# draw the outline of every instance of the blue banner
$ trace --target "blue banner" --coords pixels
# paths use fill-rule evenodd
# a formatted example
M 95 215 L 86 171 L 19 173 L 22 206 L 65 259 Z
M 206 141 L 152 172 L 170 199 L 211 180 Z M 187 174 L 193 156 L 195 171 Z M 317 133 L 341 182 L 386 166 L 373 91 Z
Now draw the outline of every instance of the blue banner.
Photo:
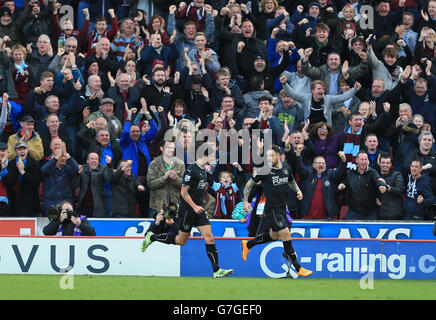
M 375 279 L 407 279 L 436 280 L 436 241 L 424 242 L 420 241 L 358 240 L 327 240 L 295 239 L 292 244 L 296 250 L 301 266 L 314 272 L 311 277 L 318 278 L 339 278 L 358 279 L 368 281 Z M 281 241 L 277 241 L 253 247 L 248 256 L 247 261 L 243 261 L 241 257 L 241 241 L 234 239 L 216 239 L 216 245 L 219 255 L 219 263 L 221 268 L 234 268 L 234 276 L 243 277 L 267 277 L 276 278 L 287 277 L 288 268 L 288 261 L 282 257 L 283 245 Z M 212 276 L 212 271 L 210 262 L 206 254 L 204 239 L 191 239 L 181 249 L 181 276 Z M 296 279 L 297 275 L 295 270 L 291 265 L 290 276 Z
M 321 238 L 344 239 L 385 239 L 389 240 L 406 239 L 429 240 L 436 239 L 432 233 L 433 223 L 383 222 L 377 222 L 315 221 L 302 221 L 294 220 L 292 225 L 291 236 L 294 238 Z M 91 224 L 95 229 L 98 236 L 144 236 L 146 231 L 153 219 L 101 219 L 89 218 Z M 246 225 L 234 220 L 215 220 L 211 220 L 212 231 L 215 237 L 248 237 L 248 232 Z M 200 234 L 194 227 L 192 236 L 200 236 Z

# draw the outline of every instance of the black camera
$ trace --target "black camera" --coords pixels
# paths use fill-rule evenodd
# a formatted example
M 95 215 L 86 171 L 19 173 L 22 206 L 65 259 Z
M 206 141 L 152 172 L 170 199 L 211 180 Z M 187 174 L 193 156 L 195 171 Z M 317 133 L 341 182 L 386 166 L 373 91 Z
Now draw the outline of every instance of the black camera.
M 172 202 L 167 205 L 164 205 L 163 210 L 164 210 L 163 215 L 165 219 L 175 219 L 177 215 L 178 210 L 178 206 L 176 203 Z
M 47 212 L 47 217 L 51 220 L 59 219 L 60 215 L 62 211 L 60 207 L 58 206 L 53 206 L 49 208 Z M 79 213 L 69 209 L 66 209 L 65 212 L 67 213 L 68 219 L 71 219 L 71 216 L 73 216 L 77 218 L 81 216 L 80 215 Z

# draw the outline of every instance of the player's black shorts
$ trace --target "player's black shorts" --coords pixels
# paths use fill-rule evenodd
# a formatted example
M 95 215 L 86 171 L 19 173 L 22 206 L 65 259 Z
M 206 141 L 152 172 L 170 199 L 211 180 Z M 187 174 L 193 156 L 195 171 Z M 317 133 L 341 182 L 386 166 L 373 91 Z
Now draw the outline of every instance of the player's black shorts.
M 178 217 L 178 224 L 179 230 L 183 232 L 190 233 L 193 226 L 195 227 L 207 225 L 210 225 L 210 222 L 205 211 L 199 214 L 194 211 L 191 206 L 182 203 L 179 208 Z
M 282 208 L 273 208 L 269 207 L 271 208 L 265 208 L 264 214 L 264 218 L 266 219 L 270 229 L 274 232 L 278 232 L 284 229 L 289 227 L 289 223 L 286 217 L 286 207 Z

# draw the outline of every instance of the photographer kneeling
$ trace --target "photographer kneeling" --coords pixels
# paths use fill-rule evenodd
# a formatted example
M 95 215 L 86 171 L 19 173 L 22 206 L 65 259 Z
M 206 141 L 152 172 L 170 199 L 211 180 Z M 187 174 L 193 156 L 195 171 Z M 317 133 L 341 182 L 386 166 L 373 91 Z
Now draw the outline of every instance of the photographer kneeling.
M 74 211 L 71 203 L 67 201 L 64 201 L 56 207 L 51 207 L 48 211 L 48 216 L 50 223 L 43 228 L 44 235 L 71 236 L 96 236 L 95 230 L 90 224 L 85 216 L 78 213 Z
M 178 226 L 175 222 L 177 215 L 178 207 L 176 203 L 171 203 L 168 205 L 164 205 L 164 208 L 158 213 L 154 215 L 155 222 L 151 224 L 146 233 L 150 231 L 156 234 L 163 234 L 169 233 L 178 234 Z

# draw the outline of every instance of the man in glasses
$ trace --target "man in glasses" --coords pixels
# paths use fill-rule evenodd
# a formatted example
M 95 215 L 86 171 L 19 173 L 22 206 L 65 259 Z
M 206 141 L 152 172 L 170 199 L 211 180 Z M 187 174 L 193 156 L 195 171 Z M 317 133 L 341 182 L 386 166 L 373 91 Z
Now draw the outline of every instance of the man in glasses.
M 312 166 L 308 166 L 304 165 L 300 152 L 304 149 L 304 145 L 299 145 L 296 150 L 297 162 L 297 171 L 301 179 L 301 189 L 304 195 L 300 207 L 299 218 L 308 219 L 331 219 L 338 216 L 339 210 L 336 194 L 337 187 L 341 180 L 345 176 L 346 170 L 346 158 L 344 152 L 339 151 L 338 155 L 341 160 L 336 169 L 327 169 L 325 160 L 323 156 L 316 156 L 313 161 Z

